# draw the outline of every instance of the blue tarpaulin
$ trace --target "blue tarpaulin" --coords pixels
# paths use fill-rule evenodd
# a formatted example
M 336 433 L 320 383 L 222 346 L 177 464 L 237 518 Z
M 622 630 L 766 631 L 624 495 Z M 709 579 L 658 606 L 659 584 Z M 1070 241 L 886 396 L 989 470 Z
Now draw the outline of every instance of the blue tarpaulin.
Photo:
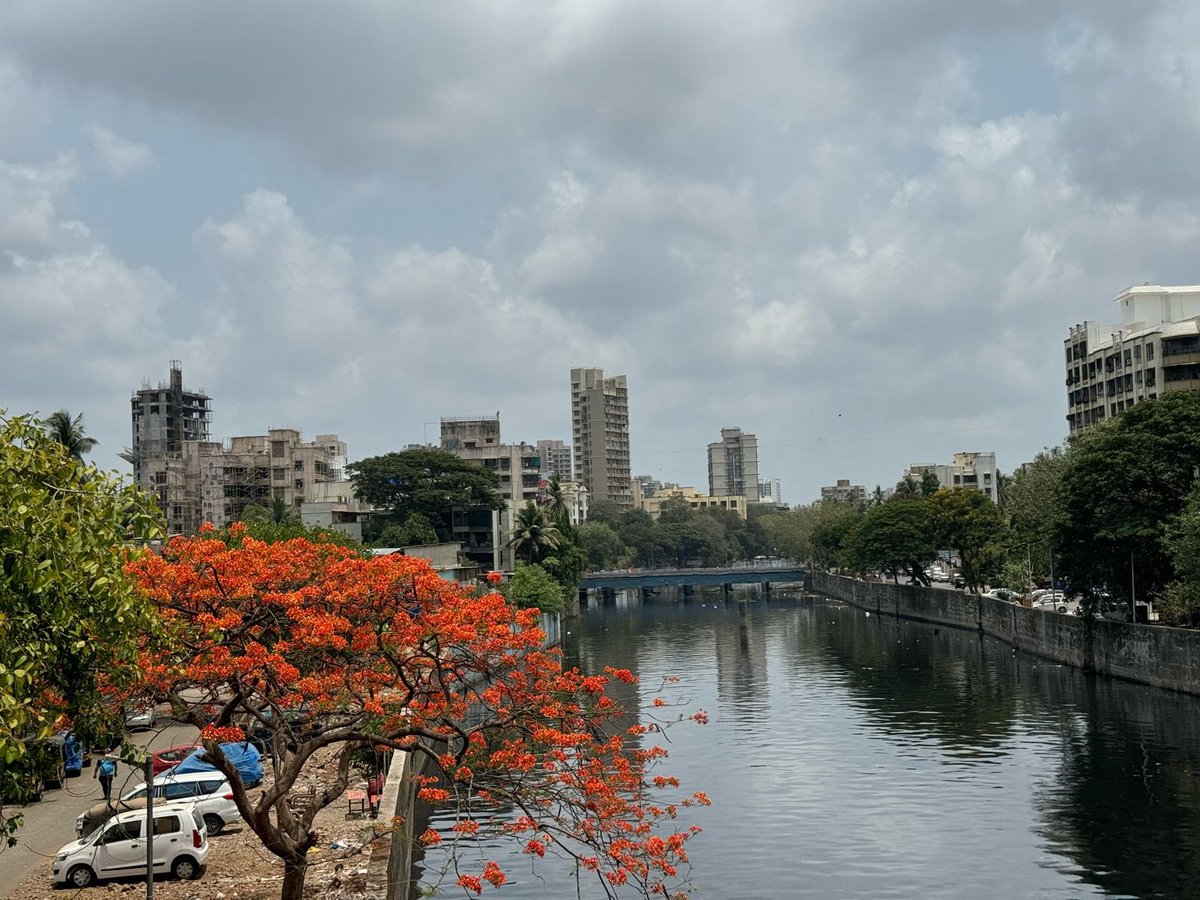
M 237 769 L 245 786 L 254 786 L 263 779 L 263 766 L 260 753 L 254 745 L 247 742 L 233 742 L 220 745 L 222 752 Z M 174 767 L 172 772 L 179 774 L 194 772 L 212 771 L 216 768 L 204 758 L 205 751 L 201 748 L 193 752 Z

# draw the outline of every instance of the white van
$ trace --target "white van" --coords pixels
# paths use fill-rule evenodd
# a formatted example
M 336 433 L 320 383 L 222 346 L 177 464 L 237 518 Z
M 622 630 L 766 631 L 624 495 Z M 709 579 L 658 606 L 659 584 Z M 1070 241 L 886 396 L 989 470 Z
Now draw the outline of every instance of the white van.
M 90 836 L 64 846 L 55 857 L 52 868 L 53 882 L 83 889 L 99 879 L 146 875 L 145 810 L 134 810 L 120 813 Z M 201 817 L 194 803 L 173 803 L 154 808 L 153 867 L 155 875 L 169 873 L 180 879 L 198 879 L 203 872 L 209 849 L 206 831 Z

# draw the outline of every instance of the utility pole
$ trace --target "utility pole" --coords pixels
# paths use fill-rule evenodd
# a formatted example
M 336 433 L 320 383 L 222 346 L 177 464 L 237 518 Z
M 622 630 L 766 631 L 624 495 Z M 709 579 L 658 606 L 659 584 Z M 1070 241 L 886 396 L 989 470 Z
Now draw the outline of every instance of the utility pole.
M 1136 624 L 1136 592 L 1135 571 L 1134 554 L 1132 548 L 1130 552 L 1131 576 L 1131 623 Z
M 153 768 L 153 762 L 152 757 L 148 755 L 144 764 L 144 773 L 146 784 L 146 832 L 145 836 L 146 854 L 146 900 L 153 900 L 154 860 Z

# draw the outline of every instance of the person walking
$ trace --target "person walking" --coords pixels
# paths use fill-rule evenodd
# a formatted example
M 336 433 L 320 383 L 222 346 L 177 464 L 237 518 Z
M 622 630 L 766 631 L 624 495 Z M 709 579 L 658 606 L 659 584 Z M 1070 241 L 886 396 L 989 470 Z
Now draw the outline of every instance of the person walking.
M 116 762 L 112 758 L 106 757 L 102 757 L 97 763 L 94 772 L 94 777 L 99 780 L 103 794 L 103 798 L 106 802 L 111 800 L 111 786 L 116 773 Z

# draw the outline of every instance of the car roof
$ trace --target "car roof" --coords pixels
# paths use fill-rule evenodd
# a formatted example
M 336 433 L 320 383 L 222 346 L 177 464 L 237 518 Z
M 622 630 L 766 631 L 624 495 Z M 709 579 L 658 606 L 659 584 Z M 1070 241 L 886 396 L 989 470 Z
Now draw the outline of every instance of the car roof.
M 165 784 L 171 782 L 186 782 L 217 779 L 226 780 L 226 776 L 217 769 L 203 771 L 179 773 L 168 771 L 156 776 L 152 782 L 156 785 Z
M 153 813 L 156 817 L 161 813 L 181 813 L 195 811 L 196 802 L 173 801 L 164 803 L 156 803 L 153 808 Z M 108 824 L 118 821 L 127 821 L 131 819 L 145 820 L 146 809 L 122 810 L 108 820 Z

